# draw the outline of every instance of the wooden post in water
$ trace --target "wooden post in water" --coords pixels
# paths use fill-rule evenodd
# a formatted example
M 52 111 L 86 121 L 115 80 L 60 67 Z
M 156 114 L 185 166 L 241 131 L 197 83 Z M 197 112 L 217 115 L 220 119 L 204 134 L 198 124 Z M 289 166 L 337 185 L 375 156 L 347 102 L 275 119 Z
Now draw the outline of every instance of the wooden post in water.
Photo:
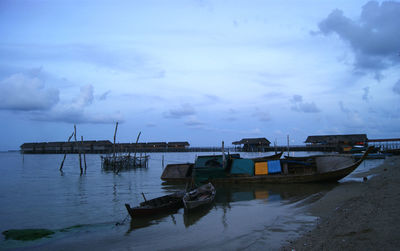
M 139 139 L 139 138 L 141 134 L 141 133 L 140 131 L 137 137 L 135 145 L 134 159 L 134 163 L 136 166 L 136 160 L 137 146 Z
M 115 173 L 116 156 L 116 144 L 115 146 L 116 142 L 116 137 L 118 125 L 118 122 L 116 122 L 115 130 L 114 135 L 113 150 L 113 168 Z
M 63 169 L 64 162 L 66 158 L 67 153 L 65 152 L 62 162 L 59 169 L 62 173 L 62 167 Z M 71 139 L 74 135 L 74 131 L 69 137 L 67 142 L 70 142 Z
M 287 135 L 287 146 L 288 156 L 287 154 L 288 158 L 290 155 L 289 142 L 289 135 Z
M 224 141 L 222 141 L 222 150 L 221 148 L 222 152 L 222 156 L 223 164 L 223 168 L 225 168 L 226 164 L 225 152 L 224 147 Z
M 77 143 L 76 132 L 76 125 L 74 125 L 74 134 L 75 146 L 79 147 L 78 148 L 79 160 L 80 173 L 82 174 L 83 172 L 81 158 L 81 152 L 80 148 Z
M 162 169 L 164 169 L 164 155 L 162 155 Z
M 86 174 L 87 167 L 86 160 L 85 151 L 83 151 L 84 162 L 85 170 L 84 168 L 85 172 Z M 81 136 L 81 145 L 83 149 L 83 136 Z

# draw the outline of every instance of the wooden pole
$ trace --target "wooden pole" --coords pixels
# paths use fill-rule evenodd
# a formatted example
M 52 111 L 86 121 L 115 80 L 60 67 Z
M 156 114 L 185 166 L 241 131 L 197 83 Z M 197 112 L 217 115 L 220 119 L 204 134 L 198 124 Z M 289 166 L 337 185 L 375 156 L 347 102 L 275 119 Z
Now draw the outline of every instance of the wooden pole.
M 164 169 L 164 155 L 162 155 L 162 169 Z
M 64 162 L 66 158 L 67 153 L 65 152 L 62 162 L 59 169 L 61 172 L 64 164 Z M 71 139 L 74 135 L 74 131 L 69 137 L 67 142 L 70 142 Z
M 87 169 L 86 158 L 85 151 L 83 151 L 84 162 L 85 170 L 84 168 L 85 172 L 85 174 Z M 83 148 L 83 136 L 81 136 L 81 144 Z
M 113 168 L 115 172 L 115 164 L 116 164 L 115 160 L 116 156 L 116 137 L 118 125 L 118 122 L 116 122 L 115 130 L 114 135 L 113 151 Z
M 222 155 L 223 163 L 223 167 L 224 169 L 226 164 L 225 161 L 226 163 L 225 154 L 224 145 L 224 141 L 222 141 Z
M 83 172 L 81 159 L 81 155 L 80 148 L 77 143 L 76 132 L 76 125 L 74 125 L 74 134 L 75 146 L 79 147 L 78 148 L 79 160 L 80 173 L 82 174 Z
M 139 139 L 139 138 L 141 134 L 141 132 L 139 132 L 139 133 L 136 140 L 135 147 L 134 158 L 134 162 L 136 165 L 136 160 L 137 146 Z
M 287 135 L 287 147 L 288 155 L 286 156 L 290 156 L 290 152 L 289 143 L 289 135 Z
M 143 197 L 145 202 L 147 201 L 147 200 L 143 192 L 141 193 Z

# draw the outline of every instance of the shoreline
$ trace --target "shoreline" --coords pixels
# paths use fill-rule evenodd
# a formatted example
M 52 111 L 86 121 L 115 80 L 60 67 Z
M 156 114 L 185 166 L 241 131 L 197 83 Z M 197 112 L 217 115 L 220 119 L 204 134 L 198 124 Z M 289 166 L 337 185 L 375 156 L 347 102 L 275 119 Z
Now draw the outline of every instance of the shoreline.
M 400 156 L 395 156 L 386 158 L 383 164 L 366 172 L 357 174 L 357 178 L 372 177 L 362 182 L 349 182 L 343 183 L 328 193 L 323 197 L 311 205 L 306 210 L 312 215 L 318 217 L 317 223 L 313 229 L 303 234 L 300 238 L 293 240 L 289 240 L 287 244 L 282 247 L 282 250 L 392 250 L 400 248 L 400 214 Z

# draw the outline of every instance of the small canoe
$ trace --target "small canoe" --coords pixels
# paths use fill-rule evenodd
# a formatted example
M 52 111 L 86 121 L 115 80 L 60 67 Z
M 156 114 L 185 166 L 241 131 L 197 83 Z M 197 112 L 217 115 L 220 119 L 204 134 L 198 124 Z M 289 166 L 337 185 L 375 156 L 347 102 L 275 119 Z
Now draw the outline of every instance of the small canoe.
M 132 208 L 129 204 L 125 204 L 126 209 L 132 218 L 140 216 L 146 216 L 169 212 L 176 210 L 184 206 L 183 205 L 182 199 L 185 193 L 183 192 L 177 192 L 172 194 L 159 197 L 150 200 L 146 200 L 143 202 L 139 204 L 141 205 Z
M 194 210 L 192 209 L 198 208 L 202 206 L 211 204 L 215 197 L 216 191 L 214 186 L 210 183 L 208 183 L 186 193 L 183 198 L 183 202 L 185 209 Z

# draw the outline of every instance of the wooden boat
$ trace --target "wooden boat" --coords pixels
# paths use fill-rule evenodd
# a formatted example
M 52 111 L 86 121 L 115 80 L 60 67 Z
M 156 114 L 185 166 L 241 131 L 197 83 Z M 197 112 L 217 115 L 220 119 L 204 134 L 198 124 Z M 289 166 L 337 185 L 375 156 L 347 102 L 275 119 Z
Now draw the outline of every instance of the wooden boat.
M 194 163 L 186 163 L 182 164 L 170 164 L 165 167 L 161 176 L 161 180 L 169 182 L 187 182 L 191 180 L 192 176 L 192 170 L 194 166 Z
M 186 193 L 183 198 L 183 202 L 185 209 L 194 210 L 192 209 L 198 208 L 202 206 L 211 204 L 215 197 L 216 191 L 214 187 L 211 183 L 208 183 Z
M 259 162 L 269 160 L 276 160 L 280 159 L 283 154 L 283 150 L 282 152 L 272 155 L 260 157 L 254 158 L 250 158 L 255 162 Z
M 136 207 L 132 207 L 128 204 L 124 204 L 129 214 L 132 218 L 142 216 L 146 216 L 160 214 L 170 212 L 178 209 L 183 207 L 183 203 L 182 199 L 185 193 L 183 192 L 177 192 L 172 194 L 159 197 L 149 200 L 146 200 L 140 203 L 140 205 Z
M 270 173 L 259 175 L 257 175 L 257 170 L 255 170 L 255 175 L 241 176 L 215 177 L 210 176 L 208 180 L 214 183 L 293 183 L 322 182 L 331 182 L 340 180 L 355 170 L 366 158 L 372 148 L 368 148 L 361 158 L 357 160 L 351 155 L 338 154 L 334 155 L 320 155 L 296 158 L 291 158 L 283 160 L 273 160 L 278 162 L 279 168 L 279 172 Z

